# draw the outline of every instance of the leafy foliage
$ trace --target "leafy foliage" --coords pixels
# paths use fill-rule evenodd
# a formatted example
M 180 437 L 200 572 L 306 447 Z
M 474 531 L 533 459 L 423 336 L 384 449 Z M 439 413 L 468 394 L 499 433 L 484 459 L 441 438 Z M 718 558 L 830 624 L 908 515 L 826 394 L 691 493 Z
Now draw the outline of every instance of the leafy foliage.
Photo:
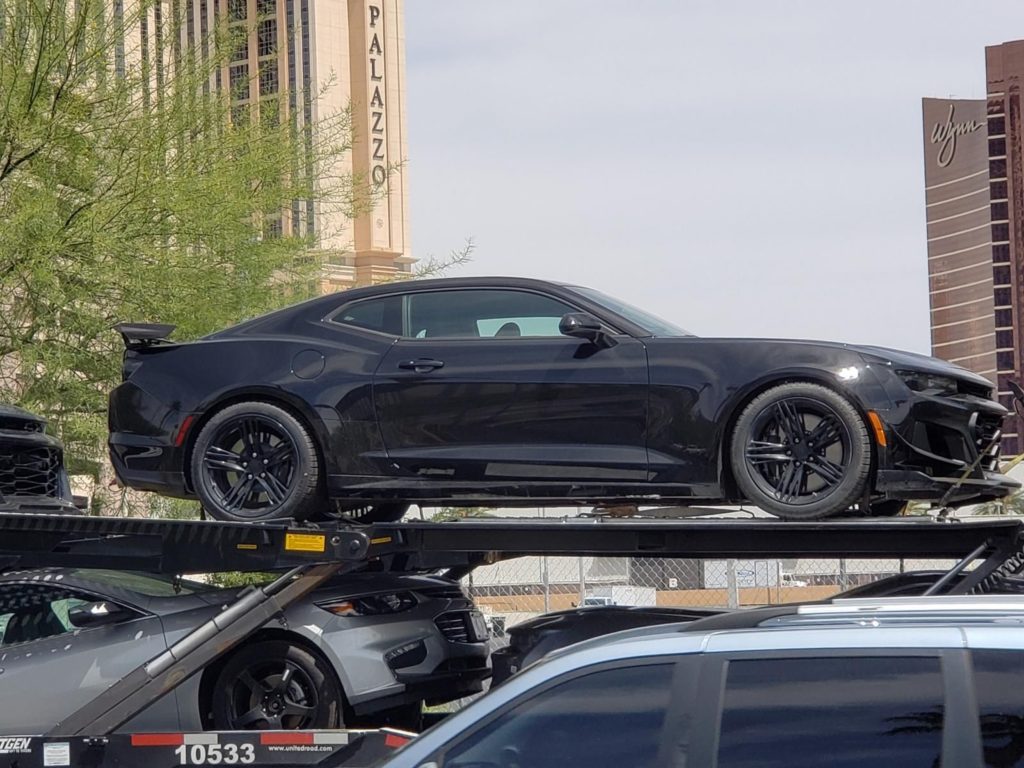
M 132 33 L 150 4 L 144 0 L 134 13 L 112 18 L 108 0 L 20 0 L 0 5 L 0 221 L 0 399 L 17 401 L 49 417 L 72 454 L 95 456 L 105 434 L 106 393 L 119 381 L 121 342 L 110 326 L 124 320 L 169 322 L 178 326 L 176 338 L 191 339 L 314 293 L 319 265 L 309 258 L 310 240 L 304 235 L 280 233 L 281 212 L 290 213 L 293 200 L 316 200 L 318 205 L 353 213 L 374 194 L 357 178 L 318 170 L 336 164 L 351 146 L 349 114 L 325 115 L 314 127 L 281 117 L 279 104 L 264 100 L 256 114 L 231 113 L 230 102 L 212 85 L 234 42 L 226 27 L 191 47 L 180 45 L 180 19 L 166 18 L 179 4 L 163 5 L 163 40 L 150 36 L 147 51 L 131 47 Z

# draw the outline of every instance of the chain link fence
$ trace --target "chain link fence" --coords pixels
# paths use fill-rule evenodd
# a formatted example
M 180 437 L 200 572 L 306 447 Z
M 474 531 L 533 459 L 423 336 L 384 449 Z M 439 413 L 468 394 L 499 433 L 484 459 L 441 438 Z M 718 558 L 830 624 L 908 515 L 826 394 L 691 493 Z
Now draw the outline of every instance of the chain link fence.
M 528 556 L 479 567 L 462 581 L 489 622 L 495 647 L 505 644 L 509 628 L 544 613 L 589 605 L 624 605 L 709 608 L 734 608 L 819 600 L 873 581 L 909 570 L 947 569 L 955 563 L 951 560 L 806 558 L 800 559 L 746 559 L 724 560 L 641 557 Z M 580 514 L 578 509 L 529 509 L 489 510 L 479 516 L 519 518 L 558 518 Z M 408 519 L 430 520 L 438 510 L 414 510 Z

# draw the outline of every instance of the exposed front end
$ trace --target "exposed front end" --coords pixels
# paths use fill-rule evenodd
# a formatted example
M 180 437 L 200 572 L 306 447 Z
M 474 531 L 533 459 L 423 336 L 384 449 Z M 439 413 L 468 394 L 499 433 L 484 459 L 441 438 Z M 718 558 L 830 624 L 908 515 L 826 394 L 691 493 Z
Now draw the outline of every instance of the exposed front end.
M 64 514 L 78 512 L 74 506 L 68 476 L 64 465 L 63 448 L 59 440 L 44 433 L 46 421 L 21 409 L 8 406 L 0 406 L 0 511 Z
M 886 386 L 895 407 L 884 416 L 886 423 L 886 445 L 880 453 L 875 489 L 887 499 L 940 501 L 952 507 L 1003 498 L 1019 489 L 1020 483 L 1000 473 L 1000 445 L 1003 421 L 1009 412 L 993 398 L 993 388 L 986 380 L 950 365 L 948 375 L 891 366 L 886 376 Z
M 488 631 L 482 615 L 456 582 L 425 576 L 386 577 L 382 574 L 369 575 L 376 590 L 370 594 L 356 592 L 350 576 L 346 581 L 347 595 L 325 588 L 322 592 L 331 597 L 315 597 L 316 610 L 332 612 L 336 618 L 324 626 L 323 645 L 342 674 L 347 697 L 357 714 L 366 714 L 419 702 L 442 703 L 483 691 L 483 683 L 490 675 Z

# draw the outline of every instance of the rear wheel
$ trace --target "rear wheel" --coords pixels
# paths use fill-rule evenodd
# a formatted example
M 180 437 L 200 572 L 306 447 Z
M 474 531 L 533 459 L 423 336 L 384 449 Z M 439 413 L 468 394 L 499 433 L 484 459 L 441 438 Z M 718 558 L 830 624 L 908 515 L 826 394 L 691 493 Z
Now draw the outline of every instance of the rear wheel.
M 212 723 L 214 730 L 265 730 L 338 728 L 343 726 L 344 696 L 335 673 L 324 660 L 303 648 L 284 641 L 263 641 L 246 646 L 231 656 L 219 674 L 214 685 L 211 703 Z
M 218 520 L 255 521 L 284 518 L 305 519 L 321 502 L 318 453 L 310 432 L 294 415 L 278 406 L 262 402 L 244 402 L 229 406 L 218 412 L 209 420 L 198 435 L 192 454 L 191 467 L 192 482 L 205 510 Z
M 740 415 L 733 433 L 730 454 L 734 477 L 745 498 L 771 514 L 788 519 L 815 519 L 840 514 L 861 499 L 869 478 L 872 458 L 869 433 L 858 412 L 846 398 L 823 386 L 807 383 L 789 383 L 773 387 L 755 398 Z

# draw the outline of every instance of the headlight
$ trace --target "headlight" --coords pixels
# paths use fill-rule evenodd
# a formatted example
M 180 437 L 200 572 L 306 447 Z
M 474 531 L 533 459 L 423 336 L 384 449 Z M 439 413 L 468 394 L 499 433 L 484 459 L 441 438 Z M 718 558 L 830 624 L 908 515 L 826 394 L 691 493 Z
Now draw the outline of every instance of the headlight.
M 411 609 L 417 604 L 417 600 L 410 592 L 373 595 L 342 600 L 328 601 L 317 603 L 320 608 L 340 616 L 373 616 L 400 613 Z
M 901 370 L 896 373 L 911 390 L 930 395 L 952 395 L 958 393 L 958 385 L 956 380 L 949 377 L 914 371 Z

